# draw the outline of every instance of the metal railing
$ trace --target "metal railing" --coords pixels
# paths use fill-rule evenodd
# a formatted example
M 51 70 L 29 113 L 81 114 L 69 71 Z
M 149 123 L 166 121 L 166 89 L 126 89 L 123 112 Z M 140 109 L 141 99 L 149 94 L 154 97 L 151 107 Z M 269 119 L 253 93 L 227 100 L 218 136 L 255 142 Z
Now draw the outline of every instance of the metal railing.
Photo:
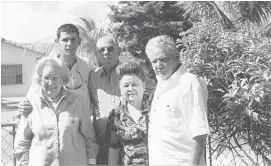
M 16 165 L 16 161 L 14 157 L 13 152 L 14 140 L 16 131 L 17 123 L 16 121 L 11 121 L 13 122 L 9 122 L 1 123 L 1 165 L 3 166 L 7 166 Z

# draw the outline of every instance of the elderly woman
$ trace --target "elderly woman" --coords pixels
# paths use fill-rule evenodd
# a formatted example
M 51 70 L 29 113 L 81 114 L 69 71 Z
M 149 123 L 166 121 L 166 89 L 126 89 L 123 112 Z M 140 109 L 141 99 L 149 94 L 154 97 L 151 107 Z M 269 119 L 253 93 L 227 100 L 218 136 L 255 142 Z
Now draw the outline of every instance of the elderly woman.
M 50 57 L 45 57 L 38 62 L 35 73 L 34 79 L 41 88 L 39 92 L 35 96 L 31 96 L 29 100 L 33 106 L 33 110 L 27 118 L 22 117 L 15 138 L 14 153 L 17 160 L 17 165 L 37 166 L 46 165 L 80 165 L 95 164 L 96 156 L 98 152 L 98 146 L 96 142 L 94 129 L 89 118 L 90 116 L 88 111 L 84 111 L 87 109 L 82 96 L 69 91 L 65 90 L 64 86 L 68 83 L 70 78 L 68 70 L 64 63 L 57 59 Z
M 107 135 L 109 146 L 109 152 L 108 161 L 109 165 L 116 165 L 121 163 L 123 165 L 147 165 L 148 161 L 147 152 L 147 133 L 148 111 L 148 98 L 144 96 L 145 86 L 145 78 L 144 73 L 142 69 L 138 63 L 134 62 L 128 62 L 121 65 L 117 68 L 117 72 L 119 80 L 119 84 L 122 98 L 122 101 L 119 106 L 111 112 L 108 120 L 107 131 Z
M 170 36 L 163 35 L 150 39 L 146 46 L 146 53 L 151 62 L 153 68 L 156 74 L 158 83 L 153 97 L 150 114 L 149 135 L 148 145 L 149 155 L 149 165 L 206 165 L 204 158 L 206 136 L 210 133 L 207 115 L 207 92 L 206 85 L 201 83 L 201 81 L 194 75 L 188 72 L 182 64 L 181 65 L 179 54 L 174 41 Z

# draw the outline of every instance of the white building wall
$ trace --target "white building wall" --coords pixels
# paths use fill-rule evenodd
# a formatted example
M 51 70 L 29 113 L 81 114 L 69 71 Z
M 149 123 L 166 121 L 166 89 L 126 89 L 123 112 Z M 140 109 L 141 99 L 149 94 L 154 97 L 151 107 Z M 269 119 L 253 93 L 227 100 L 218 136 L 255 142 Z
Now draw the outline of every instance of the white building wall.
M 31 84 L 31 77 L 33 74 L 36 62 L 38 57 L 40 57 L 42 54 L 22 48 L 3 42 L 1 42 L 1 65 L 12 64 L 22 64 L 22 72 L 23 82 L 22 84 L 4 85 L 1 84 L 1 97 L 21 97 L 25 96 Z

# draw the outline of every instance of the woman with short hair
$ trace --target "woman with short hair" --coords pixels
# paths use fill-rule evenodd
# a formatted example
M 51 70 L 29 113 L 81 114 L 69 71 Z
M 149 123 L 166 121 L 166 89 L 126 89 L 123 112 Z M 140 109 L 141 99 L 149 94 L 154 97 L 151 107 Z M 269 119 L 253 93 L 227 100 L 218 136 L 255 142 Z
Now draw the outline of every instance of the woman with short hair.
M 17 160 L 17 165 L 41 166 L 42 165 L 78 165 L 95 164 L 96 158 L 98 151 L 98 146 L 96 143 L 95 132 L 91 122 L 89 112 L 85 110 L 88 109 L 84 101 L 83 96 L 67 90 L 63 87 L 69 82 L 70 76 L 69 71 L 65 64 L 58 59 L 50 57 L 45 57 L 38 62 L 34 76 L 34 81 L 41 87 L 39 92 L 28 99 L 33 106 L 33 110 L 26 119 L 22 116 L 16 135 L 14 145 L 14 153 Z
M 109 146 L 109 152 L 108 161 L 109 165 L 115 165 L 119 164 L 126 165 L 148 165 L 147 148 L 147 134 L 148 112 L 149 108 L 148 97 L 144 96 L 145 86 L 145 79 L 144 72 L 142 68 L 138 63 L 134 62 L 128 62 L 121 65 L 117 68 L 117 72 L 119 80 L 119 84 L 121 93 L 122 101 L 119 106 L 111 112 L 109 118 L 108 117 L 107 135 Z

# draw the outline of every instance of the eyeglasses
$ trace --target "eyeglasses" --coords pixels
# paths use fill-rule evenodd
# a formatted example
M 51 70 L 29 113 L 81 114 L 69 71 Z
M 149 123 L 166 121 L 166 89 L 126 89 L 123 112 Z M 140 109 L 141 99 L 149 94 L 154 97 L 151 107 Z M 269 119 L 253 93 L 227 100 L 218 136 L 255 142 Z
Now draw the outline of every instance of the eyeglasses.
M 107 51 L 111 53 L 112 52 L 114 51 L 114 47 L 112 46 L 108 46 L 110 47 L 103 47 L 98 49 L 100 53 L 104 53 L 104 52 L 107 48 Z
M 49 83 L 49 81 L 56 83 L 61 81 L 62 79 L 62 77 L 45 77 L 41 79 L 44 83 Z

